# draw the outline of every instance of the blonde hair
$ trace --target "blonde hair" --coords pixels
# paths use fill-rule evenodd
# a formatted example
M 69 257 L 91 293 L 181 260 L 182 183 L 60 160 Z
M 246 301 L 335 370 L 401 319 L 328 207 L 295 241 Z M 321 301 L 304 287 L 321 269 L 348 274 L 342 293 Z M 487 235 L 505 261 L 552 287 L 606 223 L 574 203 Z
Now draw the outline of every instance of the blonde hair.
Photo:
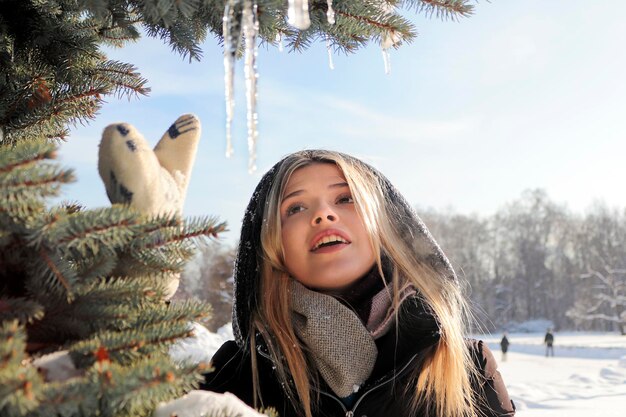
M 464 338 L 468 317 L 466 303 L 459 286 L 453 279 L 437 271 L 420 258 L 415 249 L 403 235 L 402 225 L 392 220 L 398 215 L 397 208 L 385 195 L 377 174 L 365 164 L 354 158 L 332 151 L 317 150 L 300 152 L 287 156 L 280 165 L 266 200 L 261 231 L 261 256 L 258 310 L 252 312 L 250 335 L 261 333 L 275 365 L 278 376 L 296 410 L 300 410 L 307 417 L 312 417 L 312 410 L 320 398 L 312 398 L 312 388 L 318 384 L 317 374 L 307 359 L 305 348 L 296 335 L 292 323 L 289 296 L 289 274 L 286 269 L 282 243 L 279 205 L 288 180 L 297 169 L 316 163 L 333 163 L 342 171 L 351 190 L 355 205 L 369 235 L 379 272 L 383 276 L 381 254 L 390 258 L 395 311 L 399 311 L 399 295 L 406 286 L 414 287 L 434 314 L 440 329 L 441 336 L 439 341 L 415 372 L 405 391 L 411 396 L 411 410 L 425 409 L 440 417 L 472 417 L 478 415 L 476 402 L 470 382 L 476 371 Z M 251 351 L 253 366 L 254 401 L 256 406 L 260 396 L 255 341 L 251 336 Z

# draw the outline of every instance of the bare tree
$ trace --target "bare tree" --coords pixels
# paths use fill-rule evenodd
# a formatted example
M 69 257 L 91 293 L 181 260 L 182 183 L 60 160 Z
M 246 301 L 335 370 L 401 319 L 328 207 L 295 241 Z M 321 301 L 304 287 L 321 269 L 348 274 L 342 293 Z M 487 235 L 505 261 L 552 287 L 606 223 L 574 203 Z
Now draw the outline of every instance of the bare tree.
M 557 265 L 568 264 L 563 258 L 567 256 L 564 246 L 567 234 L 563 232 L 567 223 L 567 211 L 550 200 L 544 190 L 526 190 L 521 198 L 507 205 L 496 214 L 493 225 L 496 236 L 494 252 L 494 273 L 497 277 L 496 284 L 500 291 L 499 295 L 508 298 L 507 303 L 501 306 L 503 315 L 511 320 L 517 321 L 540 318 L 546 318 L 556 322 L 562 321 L 563 315 L 559 313 L 558 299 L 556 295 L 563 289 L 559 282 L 562 276 L 557 269 Z
M 582 298 L 578 301 L 574 307 L 567 311 L 567 315 L 578 321 L 586 321 L 599 320 L 608 322 L 614 324 L 618 329 L 622 335 L 626 335 L 626 270 L 616 270 L 605 266 L 604 272 L 596 271 L 591 271 L 586 274 L 582 274 L 580 278 L 594 281 L 591 287 L 592 290 L 588 297 Z
M 492 317 L 494 317 L 494 298 L 493 289 L 490 284 L 493 280 L 490 272 L 492 268 L 491 250 L 493 237 L 488 221 L 476 215 L 465 215 L 456 213 L 450 209 L 439 213 L 434 210 L 421 210 L 421 215 L 429 229 L 448 257 L 458 275 L 463 278 L 462 282 L 468 284 L 467 291 L 474 306 L 474 311 L 480 327 L 485 327 L 489 330 L 493 329 Z
M 213 242 L 200 247 L 197 256 L 187 266 L 181 277 L 181 282 L 178 290 L 174 298 L 182 299 L 193 298 L 204 300 L 210 303 L 213 311 L 210 319 L 205 324 L 211 331 L 215 331 L 220 327 L 230 321 L 232 316 L 233 276 L 233 269 L 236 249 Z
M 462 215 L 452 211 L 420 210 L 425 222 L 450 259 L 457 272 L 471 285 L 471 300 L 486 317 L 478 316 L 484 324 L 502 327 L 512 322 L 520 322 L 532 319 L 549 319 L 559 327 L 571 326 L 573 322 L 564 312 L 572 306 L 576 297 L 575 278 L 581 272 L 580 263 L 573 262 L 576 252 L 576 220 L 565 208 L 552 202 L 544 190 L 528 190 L 523 193 L 521 198 L 505 206 L 494 215 L 486 218 L 475 215 Z
M 575 303 L 567 312 L 568 316 L 575 320 L 578 325 L 587 324 L 595 328 L 603 325 L 610 329 L 615 327 L 624 335 L 626 331 L 626 221 L 625 214 L 616 210 L 612 210 L 602 204 L 598 204 L 588 213 L 582 223 L 578 243 L 579 262 L 581 271 Z

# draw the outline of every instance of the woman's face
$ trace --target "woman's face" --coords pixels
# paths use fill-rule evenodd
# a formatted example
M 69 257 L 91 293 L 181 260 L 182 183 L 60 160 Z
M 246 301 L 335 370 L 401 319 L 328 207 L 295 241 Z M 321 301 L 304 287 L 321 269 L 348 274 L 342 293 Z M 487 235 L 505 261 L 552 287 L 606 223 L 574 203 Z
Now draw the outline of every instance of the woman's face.
M 282 239 L 286 266 L 291 276 L 307 287 L 319 290 L 339 291 L 347 287 L 364 275 L 374 266 L 375 258 L 364 224 L 356 209 L 349 186 L 342 172 L 334 163 L 315 163 L 296 170 L 287 183 L 280 206 L 280 214 L 282 229 Z

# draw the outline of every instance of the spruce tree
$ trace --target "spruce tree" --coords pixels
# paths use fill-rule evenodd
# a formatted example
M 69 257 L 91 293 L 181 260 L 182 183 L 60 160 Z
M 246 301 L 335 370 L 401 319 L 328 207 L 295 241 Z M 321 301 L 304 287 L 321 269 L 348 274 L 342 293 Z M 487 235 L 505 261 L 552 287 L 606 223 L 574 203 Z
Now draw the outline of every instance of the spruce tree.
M 168 357 L 168 346 L 192 333 L 189 323 L 209 315 L 209 306 L 191 301 L 167 302 L 164 297 L 167 278 L 181 271 L 185 261 L 192 256 L 194 241 L 217 236 L 226 226 L 211 217 L 183 220 L 175 216 L 147 217 L 122 204 L 90 211 L 71 203 L 50 207 L 46 200 L 74 178 L 72 172 L 54 163 L 56 142 L 68 138 L 70 126 L 93 120 L 106 97 L 128 97 L 148 94 L 146 82 L 131 64 L 109 60 L 102 46 L 120 47 L 143 36 L 158 37 L 186 59 L 201 59 L 200 45 L 210 33 L 222 42 L 225 11 L 239 23 L 245 0 L 0 0 L 0 414 L 4 416 L 141 416 L 150 415 L 158 402 L 171 400 L 196 387 L 205 365 L 176 364 Z M 255 0 L 261 42 L 276 44 L 278 35 L 291 51 L 301 51 L 318 39 L 330 42 L 335 49 L 351 53 L 371 41 L 395 47 L 414 38 L 416 28 L 399 13 L 403 9 L 451 18 L 472 13 L 467 0 L 362 1 L 308 1 L 310 24 L 307 29 L 296 29 L 288 24 L 288 0 Z M 54 381 L 37 371 L 32 359 L 54 352 L 67 352 L 78 372 L 66 380 Z M 328 10 L 335 10 L 335 24 L 329 24 Z M 236 38 L 234 56 L 245 47 Z

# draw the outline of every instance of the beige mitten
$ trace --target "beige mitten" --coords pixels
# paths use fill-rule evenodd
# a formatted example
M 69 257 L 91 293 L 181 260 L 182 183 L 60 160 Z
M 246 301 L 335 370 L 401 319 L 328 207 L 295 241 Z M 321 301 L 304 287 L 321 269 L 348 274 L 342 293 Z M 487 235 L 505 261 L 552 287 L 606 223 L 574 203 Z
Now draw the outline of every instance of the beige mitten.
M 195 417 L 209 415 L 223 415 L 245 417 L 263 417 L 266 415 L 260 413 L 246 405 L 244 402 L 231 393 L 217 393 L 208 391 L 192 390 L 187 394 L 179 398 L 166 403 L 160 403 L 153 413 L 151 417 L 170 417 L 174 416 L 183 417 Z
M 169 214 L 181 214 L 191 171 L 194 162 L 200 135 L 200 121 L 193 115 L 188 114 L 180 117 L 169 127 L 153 151 L 144 138 L 132 125 L 125 123 L 114 123 L 105 128 L 100 145 L 98 169 L 106 188 L 107 194 L 111 203 L 129 204 L 138 210 L 148 215 Z
M 153 150 L 136 128 L 126 123 L 115 123 L 106 127 L 100 143 L 98 169 L 105 186 L 107 194 L 111 203 L 127 204 L 148 215 L 181 214 L 189 182 L 190 174 L 194 163 L 201 132 L 199 119 L 193 115 L 188 114 L 179 117 L 168 129 Z M 168 292 L 169 296 L 173 295 L 178 285 L 178 276 L 174 276 Z

